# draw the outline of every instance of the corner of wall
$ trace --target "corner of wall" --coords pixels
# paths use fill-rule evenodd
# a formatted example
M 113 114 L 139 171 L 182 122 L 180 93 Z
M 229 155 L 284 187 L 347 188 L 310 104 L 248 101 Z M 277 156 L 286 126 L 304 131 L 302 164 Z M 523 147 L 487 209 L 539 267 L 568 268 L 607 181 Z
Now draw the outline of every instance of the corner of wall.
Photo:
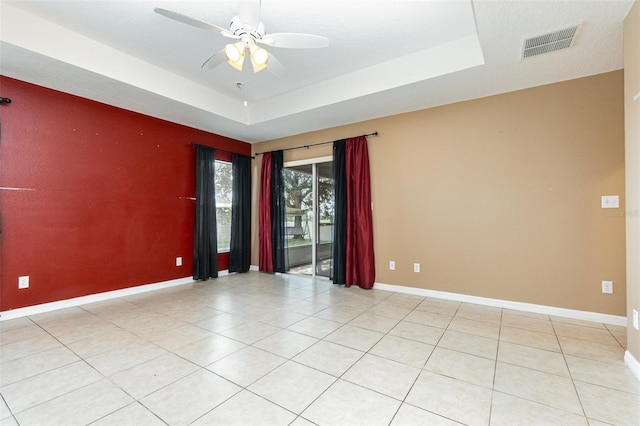
M 624 22 L 624 36 L 625 134 L 626 228 L 627 292 L 627 352 L 625 356 L 625 361 L 640 380 L 640 368 L 638 362 L 640 358 L 640 331 L 633 327 L 633 314 L 634 310 L 640 313 L 640 138 L 640 64 L 640 2 L 636 1 L 632 6 Z

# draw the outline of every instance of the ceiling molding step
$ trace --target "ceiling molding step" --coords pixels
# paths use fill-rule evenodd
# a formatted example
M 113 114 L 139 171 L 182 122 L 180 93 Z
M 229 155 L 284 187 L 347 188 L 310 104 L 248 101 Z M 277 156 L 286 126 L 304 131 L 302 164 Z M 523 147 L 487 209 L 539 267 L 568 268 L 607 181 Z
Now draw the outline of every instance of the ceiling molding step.
M 243 124 L 247 124 L 248 114 L 245 108 L 234 99 L 173 73 L 110 47 L 10 5 L 2 4 L 2 30 L 0 34 L 0 41 L 39 55 L 53 59 L 166 98 L 183 103 Z M 25 31 L 24 28 L 38 28 L 38 31 Z M 1 69 L 8 76 L 12 76 L 10 70 Z M 93 99 L 89 92 L 80 95 Z M 90 92 L 91 88 L 85 86 L 85 91 Z M 64 90 L 57 86 L 53 89 Z M 20 74 L 12 77 L 20 78 Z
M 309 86 L 285 94 L 253 105 L 251 109 L 250 124 L 255 124 L 298 113 L 302 110 L 309 110 L 343 102 L 349 100 L 422 81 L 474 67 L 484 65 L 484 57 L 477 33 L 438 45 L 434 47 L 417 52 Z

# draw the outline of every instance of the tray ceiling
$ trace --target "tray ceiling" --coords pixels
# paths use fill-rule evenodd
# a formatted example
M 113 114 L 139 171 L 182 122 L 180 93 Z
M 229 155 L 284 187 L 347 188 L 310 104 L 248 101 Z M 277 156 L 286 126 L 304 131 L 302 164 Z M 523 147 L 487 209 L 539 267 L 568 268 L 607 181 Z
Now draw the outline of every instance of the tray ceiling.
M 265 71 L 253 75 L 248 66 L 241 73 L 226 64 L 210 70 L 201 70 L 201 64 L 230 40 L 219 35 L 176 22 L 153 12 L 154 7 L 161 7 L 224 27 L 236 13 L 237 1 L 1 1 L 0 68 L 1 74 L 251 143 L 461 101 L 622 69 L 622 23 L 633 1 L 520 1 L 296 0 L 263 0 L 261 16 L 268 32 L 303 32 L 329 37 L 328 49 L 271 49 L 288 73 L 283 79 Z M 572 47 L 522 60 L 523 40 L 576 25 L 582 25 Z

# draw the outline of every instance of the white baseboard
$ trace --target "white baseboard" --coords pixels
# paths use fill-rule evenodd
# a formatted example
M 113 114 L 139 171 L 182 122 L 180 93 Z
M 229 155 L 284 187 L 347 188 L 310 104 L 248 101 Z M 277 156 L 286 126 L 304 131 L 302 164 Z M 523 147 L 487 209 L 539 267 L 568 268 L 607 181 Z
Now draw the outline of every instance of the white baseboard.
M 380 283 L 376 282 L 374 286 L 376 289 L 416 295 L 478 304 L 565 317 L 622 326 L 627 326 L 627 317 L 619 316 L 540 305 L 496 299 L 425 289 Z M 179 285 L 189 284 L 194 282 L 191 276 L 167 281 L 89 295 L 0 312 L 0 321 L 2 321 L 75 306 L 162 289 Z M 228 270 L 219 271 L 219 276 L 229 275 Z M 250 271 L 258 271 L 258 266 L 250 265 Z
M 622 326 L 627 327 L 627 317 L 586 311 L 582 311 L 535 304 L 488 298 L 426 289 L 386 284 L 375 282 L 374 288 L 384 290 L 427 297 L 437 298 L 484 305 L 557 316 Z
M 625 363 L 638 380 L 640 380 L 640 362 L 627 350 L 626 349 L 624 359 Z
M 193 277 L 186 277 L 177 279 L 143 285 L 117 290 L 105 292 L 69 299 L 20 308 L 8 311 L 0 312 L 0 321 L 22 317 L 85 304 L 138 294 L 175 286 L 194 283 Z M 229 275 L 228 269 L 217 272 L 219 277 Z
M 258 272 L 259 270 L 259 266 L 257 265 L 250 265 L 250 271 L 254 271 Z
M 85 304 L 138 294 L 185 284 L 191 284 L 195 282 L 192 277 L 187 277 L 178 279 L 138 286 L 117 290 L 105 292 L 42 304 L 0 312 L 0 321 L 8 320 L 66 308 L 73 307 Z

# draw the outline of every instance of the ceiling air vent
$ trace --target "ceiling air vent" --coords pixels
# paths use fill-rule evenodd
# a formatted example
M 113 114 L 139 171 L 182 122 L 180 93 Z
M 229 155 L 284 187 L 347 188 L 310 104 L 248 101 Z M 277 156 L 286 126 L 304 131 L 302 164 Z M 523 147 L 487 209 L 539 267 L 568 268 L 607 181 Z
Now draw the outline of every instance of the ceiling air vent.
M 525 58 L 571 47 L 579 30 L 580 25 L 578 25 L 524 40 L 523 58 Z

